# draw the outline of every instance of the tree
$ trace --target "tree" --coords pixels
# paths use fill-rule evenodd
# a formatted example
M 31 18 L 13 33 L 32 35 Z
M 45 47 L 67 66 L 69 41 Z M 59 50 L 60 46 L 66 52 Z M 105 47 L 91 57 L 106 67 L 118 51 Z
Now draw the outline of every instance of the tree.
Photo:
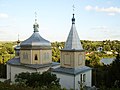
M 19 85 L 28 86 L 36 88 L 34 87 L 41 87 L 46 88 L 46 89 L 51 87 L 56 86 L 60 87 L 59 80 L 56 76 L 56 75 L 49 72 L 44 72 L 41 74 L 37 72 L 33 73 L 26 72 L 26 73 L 23 72 L 15 76 L 15 79 L 16 77 L 15 82 Z
M 88 60 L 86 60 L 86 63 L 88 66 L 95 67 L 99 65 L 100 65 L 100 60 L 101 58 L 95 53 L 93 53 L 88 56 Z
M 120 74 L 120 54 L 117 54 L 115 61 L 113 61 L 113 62 L 110 66 L 109 73 L 110 77 L 109 77 L 111 81 L 111 85 L 117 87 L 119 87 L 120 89 L 120 76 L 119 78 Z
M 110 45 L 104 45 L 103 48 L 104 51 L 111 51 L 111 49 Z
M 0 90 L 67 90 L 65 89 L 61 89 L 60 87 L 56 86 L 55 85 L 51 87 L 46 89 L 47 88 L 36 87 L 36 88 L 24 86 L 22 86 L 14 84 L 11 85 L 11 84 L 5 81 L 6 82 L 0 82 Z

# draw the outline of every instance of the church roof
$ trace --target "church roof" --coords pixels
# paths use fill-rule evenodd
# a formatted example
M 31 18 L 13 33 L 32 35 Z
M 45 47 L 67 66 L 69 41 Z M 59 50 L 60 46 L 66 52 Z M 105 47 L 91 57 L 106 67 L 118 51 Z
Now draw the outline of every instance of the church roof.
M 85 66 L 81 67 L 75 68 L 70 68 L 60 67 L 53 69 L 52 72 L 63 73 L 73 75 L 77 75 L 77 74 L 85 72 L 91 70 L 92 68 Z
M 40 47 L 39 46 L 45 47 L 43 46 L 47 47 L 45 46 L 50 47 L 51 47 L 51 43 L 47 40 L 40 36 L 39 31 L 38 30 L 39 26 L 36 22 L 36 21 L 35 19 L 35 24 L 33 25 L 34 31 L 34 33 L 27 39 L 20 44 L 21 47 L 28 46 L 32 46 L 30 47 L 34 46 L 32 47 L 36 46 Z
M 65 44 L 65 46 L 63 50 L 83 50 L 79 37 L 75 26 L 75 20 L 74 15 L 73 13 L 72 24 L 71 29 L 68 36 L 67 40 Z
M 14 58 L 12 59 L 8 61 L 7 60 L 7 64 L 9 64 L 15 66 L 19 66 L 29 68 L 36 69 L 48 67 L 59 66 L 60 64 L 61 63 L 54 62 L 46 64 L 24 64 L 20 63 L 20 58 Z
M 30 36 L 32 37 L 30 37 L 24 41 L 20 44 L 21 48 L 23 46 L 51 46 L 51 43 L 47 40 L 46 40 L 40 36 L 41 35 L 37 32 L 35 32 Z

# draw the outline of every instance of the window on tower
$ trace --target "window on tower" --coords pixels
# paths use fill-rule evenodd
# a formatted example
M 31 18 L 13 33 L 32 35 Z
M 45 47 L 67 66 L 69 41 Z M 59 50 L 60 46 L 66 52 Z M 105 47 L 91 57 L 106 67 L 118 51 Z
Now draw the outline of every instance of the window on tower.
M 83 74 L 83 82 L 87 81 L 86 80 L 86 74 Z
M 81 84 L 83 82 L 83 78 L 81 73 L 80 75 L 80 80 Z
M 35 59 L 33 60 L 38 60 L 38 57 L 36 53 L 35 55 Z

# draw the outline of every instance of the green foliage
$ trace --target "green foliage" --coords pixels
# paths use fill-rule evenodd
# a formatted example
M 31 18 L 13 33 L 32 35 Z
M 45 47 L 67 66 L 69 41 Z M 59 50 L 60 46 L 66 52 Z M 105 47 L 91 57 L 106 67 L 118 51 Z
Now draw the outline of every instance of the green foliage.
M 98 65 L 98 66 L 93 68 L 93 72 L 92 76 L 94 77 L 92 81 L 93 81 L 93 85 L 94 85 L 100 88 L 100 90 L 120 90 L 116 88 L 120 88 L 120 76 L 119 78 L 120 74 L 120 66 L 119 68 L 120 64 L 120 57 L 119 53 L 116 57 L 115 61 L 113 61 L 113 63 L 109 65 Z M 112 89 L 113 88 L 115 89 Z
M 88 51 L 88 52 L 92 51 L 96 51 L 98 47 L 103 47 L 103 51 L 109 51 L 113 50 L 113 52 L 118 51 L 120 51 L 120 41 L 116 40 L 112 41 L 108 40 L 102 41 L 92 41 L 85 40 L 81 41 L 82 44 L 84 49 Z
M 14 52 L 13 43 L 7 43 L 4 45 L 8 54 L 14 54 Z
M 110 78 L 110 81 L 113 83 L 110 83 L 116 87 L 119 87 L 120 89 L 120 76 L 119 78 L 120 74 L 120 55 L 118 54 L 115 60 L 109 67 L 109 72 L 111 80 Z
M 0 82 L 0 90 L 65 90 L 67 89 L 62 89 L 59 87 L 55 85 L 51 87 L 48 88 L 38 87 L 35 88 L 26 86 L 22 86 L 14 84 L 11 85 L 10 83 L 2 82 Z
M 14 47 L 13 49 L 14 43 L 9 42 L 11 43 L 9 43 L 8 42 L 0 44 L 0 50 L 1 48 L 0 53 L 0 55 L 5 54 L 14 54 Z
M 14 57 L 15 53 L 14 54 L 15 50 L 14 52 L 14 47 L 12 46 L 17 45 L 13 42 L 0 42 L 0 64 L 4 64 L 5 63 L 10 59 Z
M 55 42 L 51 44 L 52 46 L 52 60 L 56 62 L 60 62 L 60 48 L 61 50 L 64 46 L 64 42 Z
M 7 83 L 4 83 L 0 82 L 0 90 L 34 90 L 32 88 L 19 86 L 15 85 L 11 85 Z
M 94 52 L 98 51 L 97 50 L 97 48 L 102 47 L 102 52 L 96 54 L 101 58 L 104 57 L 114 57 L 114 53 L 117 52 L 120 52 L 120 41 L 115 40 L 113 41 L 108 40 L 104 41 L 95 41 L 81 40 L 82 45 L 86 52 L 91 52 L 89 53 Z M 52 60 L 56 62 L 60 62 L 60 48 L 61 50 L 64 46 L 64 42 L 54 42 L 50 45 L 52 45 Z M 106 54 L 105 55 L 105 51 L 112 51 L 113 53 L 112 55 Z M 97 56 L 96 58 L 98 58 Z
M 16 80 L 14 81 L 18 84 L 17 85 L 25 86 L 34 87 L 32 88 L 38 87 L 47 88 L 45 89 L 50 88 L 52 88 L 50 87 L 56 86 L 60 87 L 59 83 L 59 79 L 57 79 L 56 75 L 49 72 L 44 72 L 41 74 L 37 72 L 33 73 L 25 72 L 27 73 L 22 72 L 24 73 L 21 73 L 15 76 Z
M 95 67 L 99 65 L 100 65 L 100 61 L 101 59 L 99 55 L 98 54 L 98 53 L 93 52 L 93 53 L 88 55 L 86 58 L 86 65 L 91 67 Z

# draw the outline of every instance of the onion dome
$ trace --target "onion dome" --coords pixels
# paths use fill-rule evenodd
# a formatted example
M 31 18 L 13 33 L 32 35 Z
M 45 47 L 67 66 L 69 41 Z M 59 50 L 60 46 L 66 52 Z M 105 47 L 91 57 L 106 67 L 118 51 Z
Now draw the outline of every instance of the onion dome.
M 20 43 L 17 43 L 17 46 L 13 49 L 17 50 L 20 50 Z
M 27 39 L 20 44 L 21 48 L 25 47 L 30 48 L 38 48 L 36 49 L 43 47 L 41 48 L 46 47 L 44 48 L 48 47 L 46 48 L 51 47 L 51 43 L 47 40 L 40 36 L 39 31 L 38 30 L 39 26 L 36 21 L 37 21 L 35 18 L 35 24 L 33 25 L 34 31 L 34 33 Z
M 16 45 L 14 49 L 15 51 L 15 56 L 19 56 L 20 52 L 20 41 L 18 37 L 17 46 Z
M 15 46 L 14 50 L 20 50 L 20 45 L 19 34 L 18 37 L 17 46 Z

